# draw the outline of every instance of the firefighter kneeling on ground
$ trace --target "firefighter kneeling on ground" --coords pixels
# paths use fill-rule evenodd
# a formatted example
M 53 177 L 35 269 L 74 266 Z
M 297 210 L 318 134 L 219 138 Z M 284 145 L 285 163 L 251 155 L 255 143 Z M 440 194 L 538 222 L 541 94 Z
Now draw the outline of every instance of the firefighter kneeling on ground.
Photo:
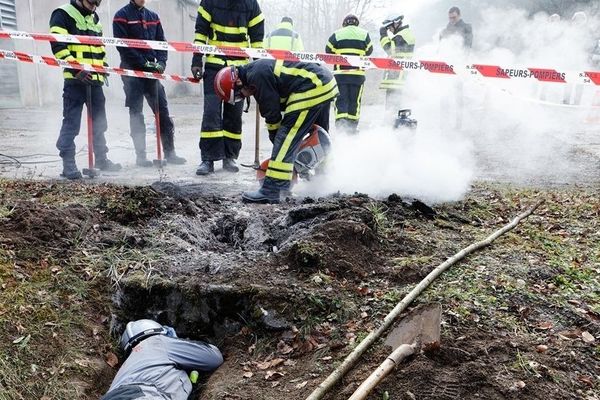
M 193 371 L 209 373 L 217 369 L 224 362 L 221 353 L 215 346 L 201 342 L 178 339 L 174 328 L 163 326 L 155 321 L 146 319 L 129 322 L 121 338 L 121 348 L 127 358 L 114 379 L 108 392 L 101 400 L 165 399 L 180 400 L 187 400 L 192 392 L 192 383 L 188 374 Z
M 102 87 L 107 79 L 104 74 L 82 70 L 65 69 L 63 73 L 64 77 L 63 102 L 63 121 L 58 140 L 56 145 L 63 162 L 63 169 L 62 176 L 70 180 L 81 179 L 82 175 L 77 166 L 75 159 L 76 151 L 75 138 L 79 133 L 83 108 L 86 103 L 88 90 L 91 90 L 91 110 L 93 126 L 93 147 L 95 155 L 95 167 L 103 171 L 121 171 L 121 165 L 114 163 L 107 158 L 108 148 L 106 144 L 105 133 L 107 129 L 107 122 L 105 106 L 105 98 Z M 103 0 L 73 0 L 68 4 L 61 6 L 52 13 L 50 21 L 50 33 L 56 34 L 90 36 L 98 37 L 102 35 L 102 27 L 96 10 Z M 52 53 L 57 59 L 102 67 L 107 65 L 105 48 L 101 45 L 89 45 L 55 42 L 51 42 Z
M 184 164 L 186 160 L 176 155 L 174 145 L 174 135 L 175 129 L 173 121 L 169 114 L 168 103 L 163 85 L 157 80 L 123 76 L 124 89 L 126 98 L 126 105 L 129 109 L 130 119 L 130 132 L 136 152 L 136 165 L 143 167 L 152 167 L 153 163 L 146 158 L 146 129 L 143 112 L 143 102 L 145 97 L 153 112 L 157 113 L 156 106 L 158 105 L 160 124 L 160 135 L 166 161 L 171 164 Z M 159 41 L 166 41 L 164 31 L 159 16 L 145 7 L 146 0 L 132 0 L 117 12 L 113 20 L 114 37 L 119 38 Z M 159 50 L 118 47 L 121 58 L 121 68 L 139 70 L 164 74 L 168 58 L 168 52 Z
M 294 172 L 294 164 L 300 144 L 305 135 L 310 131 L 315 123 L 327 131 L 329 127 L 329 116 L 330 104 L 338 94 L 338 88 L 330 71 L 325 67 L 318 64 L 297 62 L 288 62 L 262 59 L 251 63 L 246 66 L 223 68 L 215 77 L 215 91 L 222 100 L 231 105 L 253 95 L 256 100 L 261 114 L 265 119 L 269 133 L 269 138 L 274 145 L 265 178 L 259 190 L 252 192 L 245 192 L 242 196 L 243 202 L 254 203 L 279 203 L 281 191 L 289 190 Z

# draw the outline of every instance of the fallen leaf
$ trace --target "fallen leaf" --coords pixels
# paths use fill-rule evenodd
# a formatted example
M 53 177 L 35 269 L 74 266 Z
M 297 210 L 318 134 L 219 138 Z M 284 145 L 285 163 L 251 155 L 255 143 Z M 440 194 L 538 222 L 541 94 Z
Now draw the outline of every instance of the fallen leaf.
M 582 333 L 582 339 L 586 344 L 590 344 L 595 342 L 595 337 L 591 334 L 588 332 L 586 331 Z
M 536 327 L 537 329 L 542 330 L 549 330 L 553 328 L 553 323 L 549 321 L 543 321 L 545 322 L 540 322 Z
M 578 381 L 592 387 L 594 386 L 593 378 L 591 376 L 581 375 L 579 376 L 578 377 Z
M 246 372 L 242 375 L 244 376 L 242 377 L 247 379 L 252 378 L 254 374 L 251 372 Z
M 276 371 L 270 370 L 266 372 L 265 376 L 265 380 L 269 381 L 279 379 L 283 377 L 284 375 L 284 373 Z
M 105 359 L 106 363 L 112 368 L 114 368 L 118 365 L 119 361 L 117 356 L 114 353 L 110 352 L 107 355 L 106 353 Z
M 280 354 L 285 355 L 292 353 L 294 350 L 291 346 L 287 345 L 282 339 L 277 345 L 277 350 Z
M 295 386 L 296 389 L 301 389 L 305 387 L 308 383 L 308 381 L 303 381 L 305 382 L 300 383 Z

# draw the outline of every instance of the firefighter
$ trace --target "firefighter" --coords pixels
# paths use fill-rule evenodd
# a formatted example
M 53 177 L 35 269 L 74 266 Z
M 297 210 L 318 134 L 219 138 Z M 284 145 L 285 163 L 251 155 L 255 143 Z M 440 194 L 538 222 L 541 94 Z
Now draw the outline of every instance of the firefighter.
M 105 98 L 102 87 L 107 79 L 104 74 L 80 70 L 65 69 L 63 73 L 64 78 L 63 101 L 63 120 L 57 145 L 63 164 L 62 176 L 72 180 L 81 179 L 82 175 L 76 164 L 75 158 L 76 152 L 75 137 L 79 134 L 82 110 L 87 98 L 87 88 L 91 86 L 91 107 L 93 126 L 93 145 L 95 156 L 95 167 L 103 171 L 118 171 L 122 168 L 120 164 L 114 163 L 107 158 L 108 148 L 106 144 L 105 133 L 107 129 L 107 122 L 105 108 Z M 56 34 L 64 34 L 90 36 L 102 36 L 102 27 L 96 10 L 103 0 L 71 0 L 69 4 L 64 5 L 54 10 L 50 20 L 50 32 Z M 105 47 L 100 45 L 88 45 L 52 42 L 51 46 L 53 54 L 58 59 L 99 66 L 107 66 Z
M 358 122 L 359 123 L 361 103 L 365 80 L 365 70 L 361 68 L 337 65 L 334 65 L 334 74 L 340 93 L 335 102 L 335 119 L 336 127 L 341 129 L 346 130 L 350 133 L 357 133 Z M 342 24 L 342 28 L 333 33 L 329 39 L 325 51 L 332 54 L 343 55 L 367 56 L 371 55 L 373 51 L 373 46 L 368 31 L 359 27 L 359 19 L 354 15 L 350 14 L 345 17 Z
M 304 51 L 304 47 L 301 36 L 294 29 L 292 18 L 286 16 L 282 18 L 281 23 L 277 25 L 276 29 L 267 36 L 265 42 L 265 48 L 270 49 L 296 51 Z
M 113 381 L 108 392 L 101 400 L 158 399 L 187 400 L 192 392 L 192 384 L 188 374 L 193 371 L 209 373 L 217 369 L 223 362 L 221 352 L 214 346 L 201 342 L 178 339 L 174 328 L 164 326 L 153 320 L 146 319 L 129 322 L 121 338 L 120 344 L 126 359 Z
M 383 21 L 380 31 L 380 41 L 381 45 L 387 54 L 392 58 L 401 59 L 412 58 L 415 46 L 415 38 L 409 25 L 403 25 L 404 15 L 394 14 Z M 386 90 L 386 110 L 391 109 L 395 112 L 398 107 L 400 106 L 402 91 L 406 81 L 406 75 L 405 71 L 386 70 L 379 88 Z
M 203 54 L 195 53 L 192 62 L 192 73 L 197 79 L 204 78 L 204 110 L 200 137 L 201 163 L 196 171 L 196 175 L 205 175 L 214 172 L 214 161 L 223 160 L 223 169 L 230 172 L 238 172 L 239 168 L 236 162 L 242 146 L 242 103 L 222 103 L 215 92 L 213 83 L 219 70 L 226 66 L 241 66 L 248 63 L 248 59 L 217 55 L 206 55 L 205 68 L 203 73 Z M 199 7 L 195 30 L 195 43 L 224 46 L 262 48 L 264 36 L 264 17 L 256 0 L 202 0 Z
M 157 80 L 122 76 L 126 98 L 125 103 L 129 109 L 130 119 L 130 132 L 136 152 L 136 165 L 144 167 L 152 167 L 153 163 L 146 158 L 146 129 L 143 112 L 143 102 L 145 97 L 154 113 L 157 103 L 160 120 L 161 139 L 166 161 L 172 164 L 184 164 L 186 160 L 176 155 L 174 147 L 174 125 L 169 113 L 168 105 L 165 90 L 162 84 Z M 146 0 L 130 0 L 130 2 L 116 13 L 113 20 L 113 31 L 116 38 L 162 41 L 166 40 L 161 22 L 158 15 L 145 7 Z M 164 73 L 168 57 L 168 52 L 149 49 L 138 49 L 122 47 L 117 47 L 121 57 L 121 68 L 160 73 Z
M 261 187 L 258 191 L 243 193 L 242 198 L 245 203 L 280 203 L 280 192 L 289 190 L 294 170 L 294 163 L 298 148 L 304 136 L 311 131 L 314 124 L 318 125 L 327 131 L 329 127 L 329 112 L 330 104 L 338 94 L 337 85 L 331 73 L 326 67 L 314 63 L 288 62 L 262 59 L 240 67 L 227 67 L 219 71 L 215 80 L 215 91 L 224 102 L 231 105 L 241 103 L 243 99 L 252 96 L 256 99 L 261 114 L 266 121 L 270 139 L 274 145 L 265 178 Z

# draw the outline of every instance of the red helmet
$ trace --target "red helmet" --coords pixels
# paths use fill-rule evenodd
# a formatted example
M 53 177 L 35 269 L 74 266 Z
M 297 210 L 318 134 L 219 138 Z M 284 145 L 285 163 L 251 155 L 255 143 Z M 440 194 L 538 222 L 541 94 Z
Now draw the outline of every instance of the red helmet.
M 233 66 L 227 67 L 220 70 L 217 74 L 214 81 L 214 89 L 218 97 L 223 101 L 230 104 L 234 104 L 238 101 L 242 100 L 243 98 L 238 88 L 236 88 L 236 82 L 238 78 L 238 70 Z

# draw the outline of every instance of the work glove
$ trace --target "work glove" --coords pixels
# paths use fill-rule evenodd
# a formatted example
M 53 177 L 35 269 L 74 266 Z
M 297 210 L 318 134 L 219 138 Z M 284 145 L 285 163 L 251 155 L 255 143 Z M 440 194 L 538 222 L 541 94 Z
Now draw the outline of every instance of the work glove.
M 148 72 L 159 73 L 163 73 L 164 69 L 163 67 L 160 63 L 148 61 L 144 64 L 143 70 Z
M 80 70 L 75 76 L 75 78 L 84 83 L 90 85 L 94 83 L 92 72 L 84 70 Z
M 388 34 L 387 34 L 389 26 L 390 25 L 386 26 L 385 25 L 381 27 L 379 32 L 381 37 L 387 37 Z
M 269 136 L 269 140 L 270 140 L 272 144 L 274 144 L 275 138 L 278 131 L 277 129 L 273 130 L 268 130 Z
M 166 325 L 162 327 L 166 330 L 166 336 L 174 338 L 176 338 L 178 337 L 174 328 L 173 327 L 167 326 Z
M 157 64 L 157 72 L 161 73 L 162 75 L 165 72 L 166 68 L 166 62 L 162 61 L 159 61 L 155 64 Z
M 203 55 L 198 53 L 195 53 L 193 57 L 191 70 L 192 74 L 195 79 L 202 79 L 203 71 L 203 64 L 202 59 Z

